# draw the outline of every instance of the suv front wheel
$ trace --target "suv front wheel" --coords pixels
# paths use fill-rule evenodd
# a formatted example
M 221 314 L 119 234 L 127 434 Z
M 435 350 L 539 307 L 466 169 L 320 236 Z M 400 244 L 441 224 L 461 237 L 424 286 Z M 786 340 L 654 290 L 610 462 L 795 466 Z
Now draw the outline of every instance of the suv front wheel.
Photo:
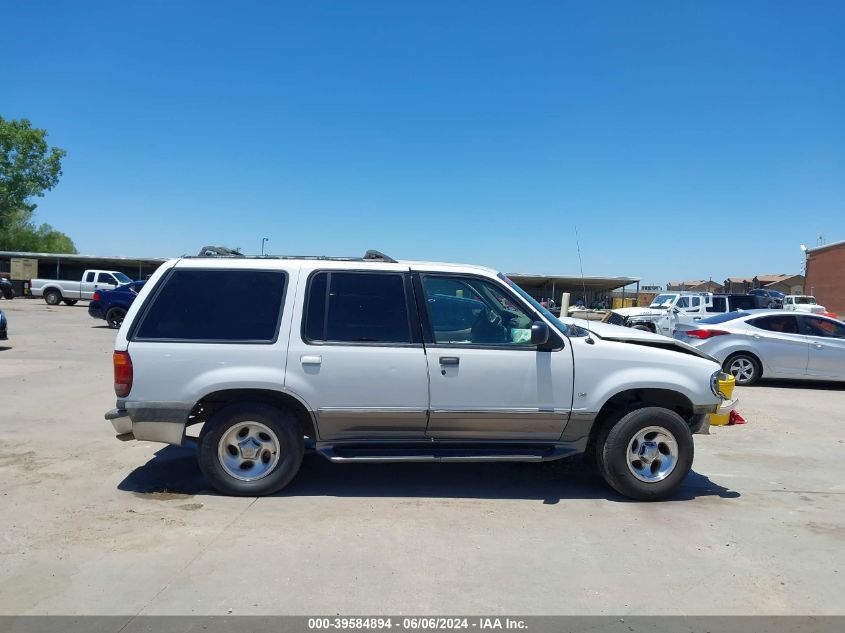
M 224 494 L 239 496 L 259 496 L 271 494 L 282 489 L 294 478 L 300 467 L 304 452 L 304 440 L 297 420 L 289 411 L 258 402 L 230 404 L 215 412 L 205 424 L 199 438 L 198 460 L 200 468 L 215 489 Z
M 601 472 L 606 482 L 619 493 L 632 499 L 645 501 L 656 500 L 669 496 L 681 485 L 691 468 L 694 455 L 694 445 L 690 428 L 680 415 L 666 408 L 650 406 L 633 410 L 616 421 L 604 435 L 598 446 L 597 456 Z

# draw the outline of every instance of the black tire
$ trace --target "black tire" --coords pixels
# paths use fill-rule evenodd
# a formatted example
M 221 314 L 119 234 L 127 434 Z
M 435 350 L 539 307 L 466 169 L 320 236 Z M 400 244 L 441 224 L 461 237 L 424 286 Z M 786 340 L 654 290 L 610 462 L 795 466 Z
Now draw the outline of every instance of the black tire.
M 634 500 L 653 501 L 668 497 L 679 487 L 691 469 L 694 456 L 694 443 L 690 429 L 686 422 L 675 412 L 659 406 L 646 406 L 629 412 L 607 427 L 599 441 L 596 452 L 601 473 L 606 482 L 619 493 Z M 662 478 L 657 479 L 659 468 L 655 471 L 649 470 L 644 462 L 640 461 L 641 466 L 656 478 L 650 481 L 643 481 L 635 475 L 629 463 L 629 447 L 636 435 L 649 427 L 660 428 L 666 435 L 661 436 L 654 432 L 645 433 L 645 439 L 652 435 L 657 453 L 651 464 L 661 465 L 672 450 L 676 451 L 674 465 Z M 674 449 L 669 449 L 666 442 L 658 442 L 661 437 L 671 437 L 675 443 Z
M 72 306 L 76 304 L 78 300 L 72 299 L 64 299 L 62 300 L 65 305 Z
M 213 414 L 205 424 L 199 438 L 198 457 L 200 469 L 215 489 L 225 495 L 242 496 L 263 496 L 279 491 L 291 482 L 299 470 L 304 453 L 304 439 L 296 417 L 289 411 L 258 402 L 238 402 L 226 406 Z M 248 481 L 232 476 L 218 455 L 221 441 L 227 433 L 243 423 L 257 423 L 271 430 L 279 443 L 278 460 L 269 472 L 256 479 Z M 246 457 L 237 456 L 247 464 Z
M 649 327 L 645 325 L 638 324 L 633 326 L 632 325 L 632 329 L 645 331 L 652 332 L 654 331 Z
M 115 306 L 108 310 L 105 316 L 108 326 L 113 329 L 119 329 L 127 312 L 123 307 Z
M 759 361 L 753 354 L 742 352 L 731 355 L 723 365 L 723 371 L 734 376 L 737 385 L 742 386 L 749 386 L 755 384 L 762 376 L 762 369 Z
M 53 289 L 49 289 L 44 294 L 44 298 L 45 302 L 49 305 L 54 306 L 58 305 L 62 300 L 62 296 L 60 291 Z
M 15 292 L 13 288 L 11 287 L 4 286 L 3 289 L 3 297 L 6 299 L 10 300 L 14 298 L 15 296 Z

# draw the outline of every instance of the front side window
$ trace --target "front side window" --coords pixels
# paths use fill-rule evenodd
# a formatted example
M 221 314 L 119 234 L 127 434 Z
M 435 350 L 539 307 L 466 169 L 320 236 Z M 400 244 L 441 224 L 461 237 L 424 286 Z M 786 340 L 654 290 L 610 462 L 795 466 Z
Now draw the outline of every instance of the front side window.
M 832 320 L 808 316 L 801 318 L 804 333 L 811 336 L 834 338 L 845 339 L 845 326 Z
M 139 340 L 169 340 L 211 342 L 271 342 L 275 340 L 282 308 L 286 279 L 285 273 L 281 271 L 175 269 L 164 281 L 145 314 L 135 337 Z
M 97 277 L 97 283 L 111 285 L 115 285 L 115 281 L 113 277 L 108 273 L 99 273 Z
M 531 327 L 534 319 L 498 285 L 478 278 L 426 275 L 422 281 L 426 304 L 435 342 L 441 344 L 531 346 Z
M 306 341 L 313 342 L 358 343 L 411 343 L 411 337 L 404 278 L 402 274 L 388 273 L 341 272 L 319 272 L 311 278 L 308 291 L 304 330 Z
M 757 318 L 747 322 L 759 329 L 774 332 L 794 334 L 799 333 L 798 325 L 796 317 L 792 315 L 775 315 Z

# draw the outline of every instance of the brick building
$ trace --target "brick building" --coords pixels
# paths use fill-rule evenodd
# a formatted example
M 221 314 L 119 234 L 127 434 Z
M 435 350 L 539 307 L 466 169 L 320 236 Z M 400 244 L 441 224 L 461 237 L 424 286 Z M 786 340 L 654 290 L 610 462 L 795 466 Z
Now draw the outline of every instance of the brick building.
M 815 296 L 818 302 L 829 310 L 841 315 L 845 313 L 845 240 L 834 243 L 807 249 L 806 254 L 806 276 L 804 288 L 804 292 Z

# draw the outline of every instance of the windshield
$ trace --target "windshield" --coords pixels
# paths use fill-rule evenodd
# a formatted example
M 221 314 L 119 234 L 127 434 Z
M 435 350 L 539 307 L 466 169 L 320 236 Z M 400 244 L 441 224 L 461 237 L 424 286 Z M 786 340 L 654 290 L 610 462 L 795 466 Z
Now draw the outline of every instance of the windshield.
M 654 299 L 648 308 L 655 308 L 666 309 L 672 305 L 677 299 L 679 295 L 675 294 L 661 294 L 654 298 Z
M 556 326 L 563 334 L 569 337 L 583 336 L 587 334 L 583 329 L 573 325 L 568 325 L 562 322 L 518 285 L 502 273 L 498 273 L 499 278 L 503 280 L 525 300 L 533 307 Z
M 132 282 L 133 280 L 123 273 L 119 272 L 114 272 L 113 275 L 118 281 L 121 284 L 127 284 Z
M 816 304 L 815 298 L 811 296 L 796 296 L 793 300 L 795 304 Z

